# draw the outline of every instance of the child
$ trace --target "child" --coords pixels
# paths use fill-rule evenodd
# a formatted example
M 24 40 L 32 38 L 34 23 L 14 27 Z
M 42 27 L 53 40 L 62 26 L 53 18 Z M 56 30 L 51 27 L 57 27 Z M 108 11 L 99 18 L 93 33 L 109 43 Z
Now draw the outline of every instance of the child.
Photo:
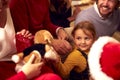
M 57 60 L 57 62 L 53 64 L 58 73 L 64 78 L 62 79 L 67 79 L 69 78 L 71 80 L 88 80 L 89 76 L 87 64 L 87 56 L 91 46 L 92 46 L 93 43 L 96 39 L 96 33 L 94 27 L 95 26 L 91 23 L 87 21 L 82 21 L 84 22 L 80 22 L 77 26 L 76 25 L 72 32 L 73 39 L 75 44 L 74 49 L 68 56 L 63 64 L 60 59 L 60 57 L 58 62 Z

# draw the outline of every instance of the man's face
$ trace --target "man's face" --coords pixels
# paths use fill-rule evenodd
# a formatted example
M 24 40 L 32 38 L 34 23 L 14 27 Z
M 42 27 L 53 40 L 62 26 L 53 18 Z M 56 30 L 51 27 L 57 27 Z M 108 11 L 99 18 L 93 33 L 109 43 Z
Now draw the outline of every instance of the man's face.
M 103 17 L 108 17 L 109 15 L 110 14 L 111 14 L 116 7 L 118 2 L 117 0 L 98 0 L 97 7 L 98 5 L 98 9 L 100 13 Z

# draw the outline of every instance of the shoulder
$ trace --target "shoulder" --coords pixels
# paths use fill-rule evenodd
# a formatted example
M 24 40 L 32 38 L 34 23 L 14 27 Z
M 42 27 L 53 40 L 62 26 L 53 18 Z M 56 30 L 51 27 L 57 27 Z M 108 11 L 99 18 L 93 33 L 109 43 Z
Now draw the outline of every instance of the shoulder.
M 89 7 L 83 10 L 78 13 L 78 16 L 88 14 L 89 14 L 89 13 L 94 11 L 94 7 L 92 6 L 90 7 Z M 84 13 L 85 14 L 83 14 L 83 13 Z
M 83 10 L 80 12 L 78 14 L 75 20 L 75 25 L 79 23 L 81 21 L 88 20 L 89 18 L 89 17 L 93 16 L 93 15 L 95 11 L 93 6 L 92 6 L 88 8 L 84 10 Z
M 78 50 L 76 49 L 74 49 L 69 55 L 69 57 L 75 57 L 75 58 L 79 57 L 83 57 L 82 53 Z

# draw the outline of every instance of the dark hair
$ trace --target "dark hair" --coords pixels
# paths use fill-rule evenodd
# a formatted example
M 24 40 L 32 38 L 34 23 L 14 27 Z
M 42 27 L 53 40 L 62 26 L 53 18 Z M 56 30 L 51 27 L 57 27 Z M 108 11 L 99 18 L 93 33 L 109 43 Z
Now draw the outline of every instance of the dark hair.
M 75 31 L 79 29 L 81 29 L 85 32 L 84 33 L 88 35 L 86 32 L 86 30 L 90 31 L 92 34 L 92 36 L 95 40 L 96 38 L 96 32 L 94 26 L 91 22 L 87 21 L 83 21 L 79 23 L 74 27 L 74 28 L 71 33 L 74 38 L 75 34 Z
M 61 13 L 67 10 L 68 10 L 68 9 L 70 6 L 71 5 L 70 2 L 69 2 L 66 0 L 49 0 L 50 6 L 50 10 L 57 13 Z

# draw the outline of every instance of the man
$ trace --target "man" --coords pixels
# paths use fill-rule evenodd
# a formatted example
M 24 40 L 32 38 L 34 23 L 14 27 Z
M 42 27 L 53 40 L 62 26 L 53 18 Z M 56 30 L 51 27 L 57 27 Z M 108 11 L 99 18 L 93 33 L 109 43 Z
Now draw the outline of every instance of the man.
M 119 6 L 119 0 L 96 0 L 96 3 L 91 7 L 87 9 L 82 11 L 78 14 L 76 19 L 75 21 L 75 25 L 84 20 L 91 21 L 94 25 L 97 33 L 97 37 L 102 36 L 107 36 L 105 35 L 110 36 L 112 36 L 114 32 L 118 30 L 120 31 L 120 21 L 119 23 L 120 19 L 120 9 L 118 8 Z

